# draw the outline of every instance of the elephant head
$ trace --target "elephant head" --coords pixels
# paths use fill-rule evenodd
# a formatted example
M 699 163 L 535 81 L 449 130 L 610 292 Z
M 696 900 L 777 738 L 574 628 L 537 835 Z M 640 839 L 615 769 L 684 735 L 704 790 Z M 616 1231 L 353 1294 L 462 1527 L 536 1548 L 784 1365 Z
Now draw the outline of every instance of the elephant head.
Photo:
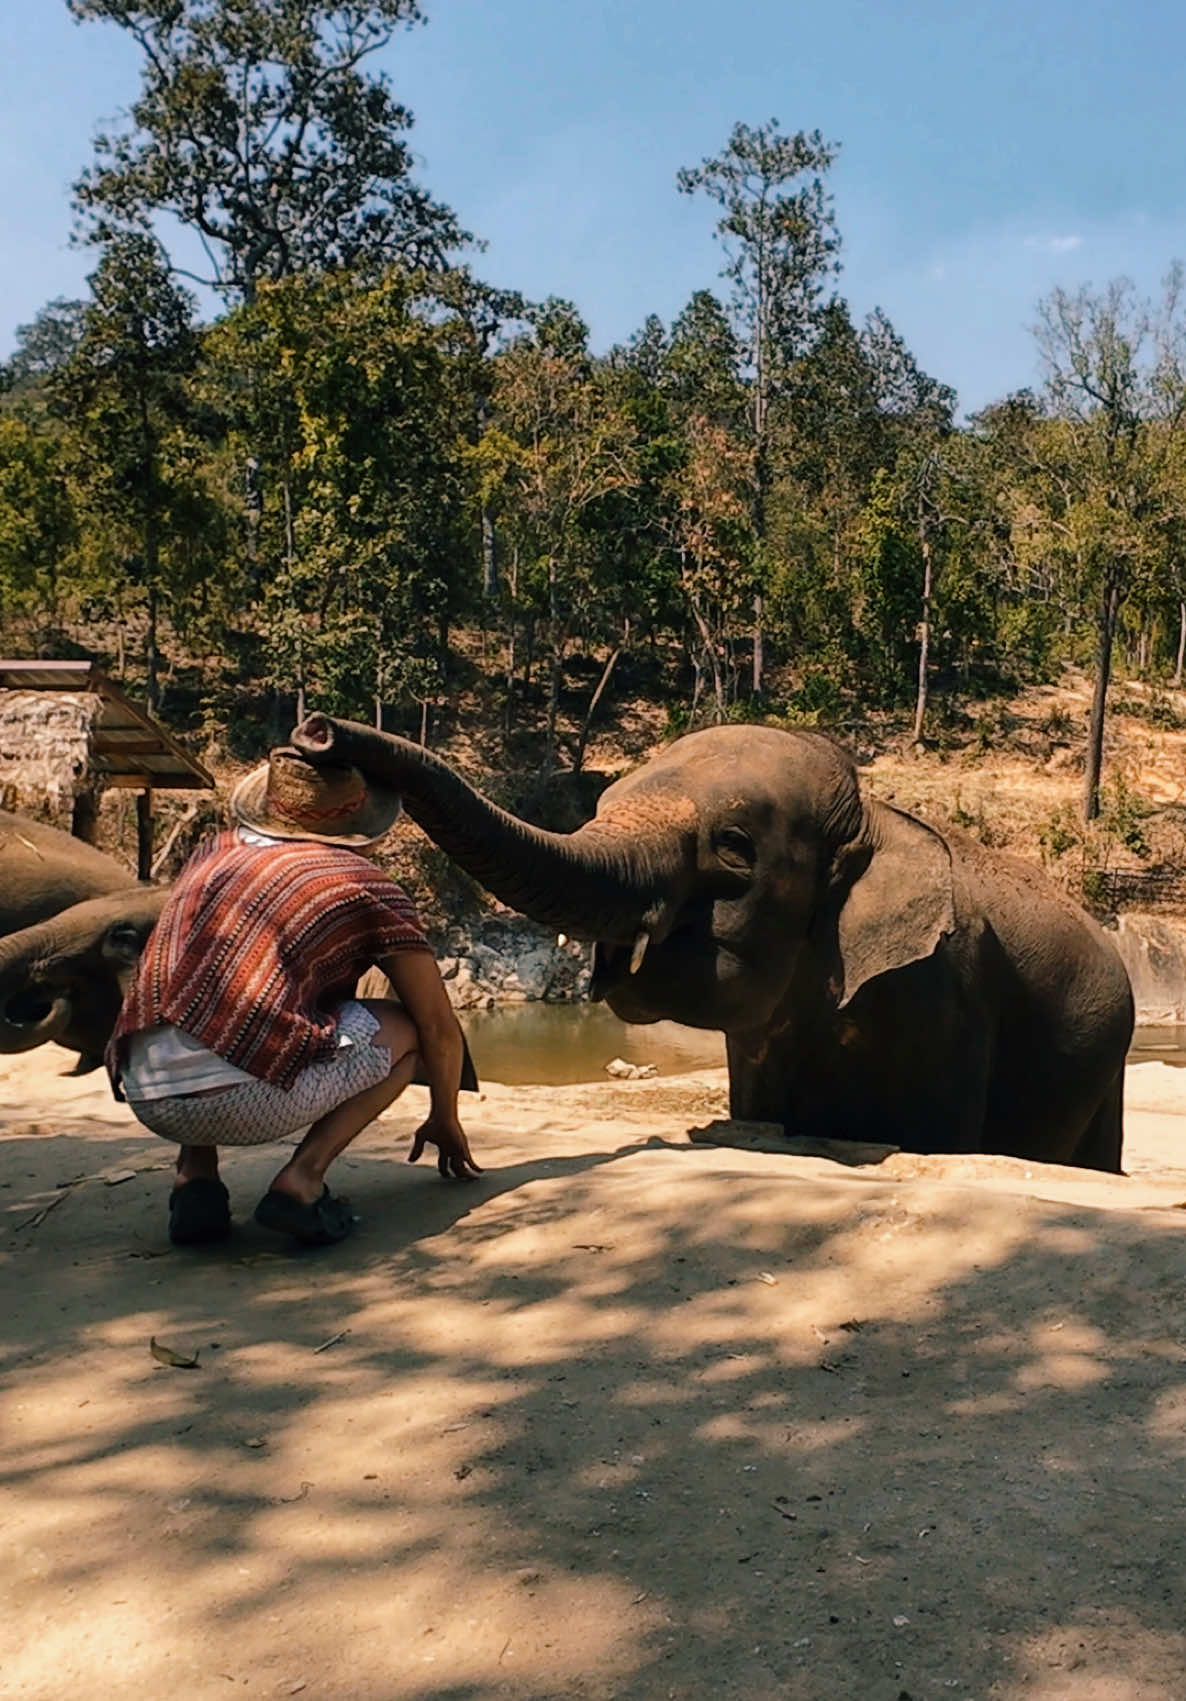
M 736 1034 L 771 1022 L 807 953 L 839 1006 L 848 1003 L 867 980 L 929 954 L 955 923 L 950 856 L 944 841 L 919 821 L 861 797 L 854 765 L 840 748 L 821 734 L 756 727 L 721 727 L 687 735 L 603 792 L 594 819 L 570 835 L 553 834 L 530 826 L 487 801 L 438 758 L 407 741 L 352 723 L 314 715 L 294 731 L 293 742 L 312 760 L 347 761 L 402 793 L 407 811 L 434 840 L 495 896 L 534 919 L 595 943 L 592 993 L 631 1023 L 668 1019 Z
M 41 922 L 0 939 L 0 1053 L 22 1052 L 52 1040 L 92 1061 L 100 1059 L 115 1023 L 125 991 L 167 895 L 167 889 L 138 885 L 76 904 Z

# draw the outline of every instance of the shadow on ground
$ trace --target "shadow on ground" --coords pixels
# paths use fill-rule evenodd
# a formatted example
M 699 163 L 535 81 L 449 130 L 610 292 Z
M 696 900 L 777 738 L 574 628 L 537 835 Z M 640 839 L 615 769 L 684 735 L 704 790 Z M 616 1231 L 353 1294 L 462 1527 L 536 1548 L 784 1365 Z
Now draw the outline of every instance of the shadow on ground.
M 580 1128 L 559 1104 L 527 1142 L 496 1126 L 481 1143 L 492 1172 L 468 1187 L 404 1166 L 389 1127 L 340 1172 L 366 1219 L 357 1239 L 331 1252 L 290 1255 L 250 1223 L 213 1255 L 166 1250 L 160 1148 L 121 1130 L 9 1137 L 3 1144 L 3 1582 L 2 1693 L 55 1698 L 98 1679 L 123 1697 L 298 1694 L 376 1701 L 586 1697 L 931 1701 L 1018 1697 L 1172 1701 L 1183 1694 L 1186 1406 L 1182 1216 L 1166 1210 L 1105 1210 L 984 1189 L 679 1145 L 669 1116 L 655 1141 Z M 238 1154 L 229 1173 L 243 1215 L 263 1190 L 276 1158 Z M 162 1368 L 149 1353 L 150 1337 L 200 1357 L 194 1371 Z

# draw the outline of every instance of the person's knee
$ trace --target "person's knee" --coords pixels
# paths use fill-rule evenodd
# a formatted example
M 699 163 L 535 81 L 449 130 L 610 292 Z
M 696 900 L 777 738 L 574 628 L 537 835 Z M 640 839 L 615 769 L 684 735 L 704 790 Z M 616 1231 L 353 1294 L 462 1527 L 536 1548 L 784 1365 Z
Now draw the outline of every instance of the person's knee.
M 393 1068 L 407 1053 L 419 1050 L 419 1037 L 417 1029 L 402 1007 L 393 1001 L 367 1000 L 365 1006 L 378 1023 L 378 1028 L 371 1038 L 371 1044 L 385 1049 L 391 1054 Z

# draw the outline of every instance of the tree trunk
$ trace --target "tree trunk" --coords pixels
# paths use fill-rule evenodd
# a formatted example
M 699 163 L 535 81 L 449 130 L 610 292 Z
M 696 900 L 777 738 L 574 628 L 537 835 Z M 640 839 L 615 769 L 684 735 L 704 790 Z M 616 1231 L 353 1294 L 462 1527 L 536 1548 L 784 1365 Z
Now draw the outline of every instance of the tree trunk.
M 924 534 L 922 541 L 924 572 L 917 697 L 912 739 L 915 744 L 921 742 L 928 695 L 928 679 L 927 675 L 931 624 L 931 608 L 933 588 L 933 551 L 930 539 Z
M 567 633 L 561 631 L 558 584 L 555 561 L 551 559 L 548 568 L 549 606 L 552 648 L 543 773 L 546 778 L 554 771 L 556 754 L 556 739 L 562 676 L 563 648 Z
M 509 734 L 512 728 L 514 717 L 514 697 L 515 687 L 517 623 L 513 611 L 510 617 L 510 629 L 508 643 L 506 682 L 506 696 L 504 712 L 504 733 Z
M 483 503 L 480 517 L 481 529 L 481 544 L 483 575 L 483 594 L 486 599 L 492 600 L 497 596 L 499 587 L 497 535 L 493 518 Z
M 147 589 L 147 624 L 145 650 L 146 668 L 146 700 L 149 713 L 154 715 L 158 712 L 159 704 L 158 674 L 159 668 L 158 635 L 158 594 L 154 564 L 153 575 L 149 579 Z M 148 548 L 146 539 L 146 554 Z
M 1179 601 L 1179 632 L 1177 652 L 1173 683 L 1176 689 L 1182 686 L 1184 660 L 1186 662 L 1186 600 Z
M 438 676 L 442 687 L 446 687 L 448 682 L 450 654 L 450 620 L 448 612 L 442 612 L 438 618 L 437 633 L 437 658 Z
M 296 697 L 297 707 L 296 711 L 298 723 L 306 718 L 306 690 L 303 632 L 303 621 L 292 603 L 292 577 L 295 565 L 295 529 L 291 485 L 290 468 L 286 461 L 282 483 L 285 532 L 285 559 L 290 605 L 297 616 L 297 649 L 296 662 L 297 684 Z
M 598 703 L 607 686 L 613 670 L 629 639 L 629 620 L 625 624 L 622 642 L 613 649 L 604 667 L 598 683 L 592 695 L 584 716 L 578 739 L 573 768 L 574 773 L 580 773 L 592 719 Z
M 1106 701 L 1109 682 L 1116 621 L 1121 599 L 1117 585 L 1110 578 L 1105 587 L 1098 616 L 1096 670 L 1090 716 L 1082 806 L 1084 822 L 1090 822 L 1098 816 Z
M 723 724 L 727 718 L 724 682 L 722 676 L 719 658 L 707 623 L 695 600 L 689 595 L 689 605 L 701 636 L 712 674 L 717 713 L 717 724 Z

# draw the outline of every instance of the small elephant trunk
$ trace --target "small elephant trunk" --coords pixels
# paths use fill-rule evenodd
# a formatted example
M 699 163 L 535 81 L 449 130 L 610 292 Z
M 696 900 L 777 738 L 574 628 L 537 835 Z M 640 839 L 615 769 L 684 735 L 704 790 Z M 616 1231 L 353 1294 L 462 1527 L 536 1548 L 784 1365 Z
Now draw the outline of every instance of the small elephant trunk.
M 57 1039 L 65 1032 L 71 1018 L 71 1000 L 62 989 L 52 987 L 48 978 L 48 965 L 52 960 L 57 939 L 50 923 L 42 923 L 0 940 L 0 1053 L 19 1053 Z

